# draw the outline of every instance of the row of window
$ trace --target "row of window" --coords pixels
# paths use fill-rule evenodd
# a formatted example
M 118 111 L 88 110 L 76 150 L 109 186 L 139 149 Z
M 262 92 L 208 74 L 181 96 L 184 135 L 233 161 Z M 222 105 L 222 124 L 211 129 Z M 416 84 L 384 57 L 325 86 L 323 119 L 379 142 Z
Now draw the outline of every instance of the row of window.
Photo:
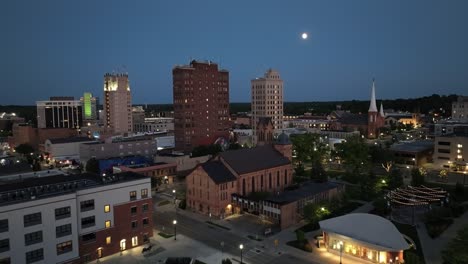
M 26 252 L 25 254 L 26 264 L 33 263 L 40 261 L 44 259 L 44 253 L 43 248 L 39 248 L 41 249 L 38 249 Z M 56 245 L 56 254 L 59 255 L 72 251 L 73 247 L 72 245 L 72 241 L 65 241 L 67 242 L 60 243 Z M 4 240 L 0 240 L 0 252 L 4 252 L 9 250 L 10 247 L 8 239 L 2 239 Z M 42 232 L 40 238 L 42 241 Z

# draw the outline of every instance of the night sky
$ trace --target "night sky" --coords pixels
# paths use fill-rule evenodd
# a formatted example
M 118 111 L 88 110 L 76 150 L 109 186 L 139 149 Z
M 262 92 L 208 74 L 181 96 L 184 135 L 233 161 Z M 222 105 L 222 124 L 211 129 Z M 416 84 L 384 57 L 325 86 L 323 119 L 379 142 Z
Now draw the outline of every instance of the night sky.
M 11 0 L 2 2 L 0 10 L 0 75 L 1 87 L 0 104 L 33 104 L 50 96 L 65 95 L 79 96 L 87 90 L 102 98 L 103 74 L 125 66 L 129 74 L 134 103 L 172 103 L 172 67 L 177 64 L 187 64 L 191 58 L 211 60 L 220 63 L 221 67 L 230 71 L 230 102 L 250 102 L 250 79 L 261 76 L 270 67 L 278 69 L 285 84 L 285 101 L 316 101 L 369 99 L 371 80 L 376 79 L 377 97 L 386 99 L 424 96 L 434 94 L 468 94 L 468 1 L 413 0 L 383 1 L 370 0 L 274 1 L 181 0 L 121 1 L 62 1 L 33 1 Z M 305 41 L 300 38 L 302 31 L 310 35 Z

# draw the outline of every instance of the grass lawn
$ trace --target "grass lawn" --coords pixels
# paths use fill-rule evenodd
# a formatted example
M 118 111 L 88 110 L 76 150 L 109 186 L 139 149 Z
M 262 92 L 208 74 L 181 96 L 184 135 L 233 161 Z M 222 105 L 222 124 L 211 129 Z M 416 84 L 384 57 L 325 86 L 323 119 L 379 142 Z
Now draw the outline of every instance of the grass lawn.
M 334 211 L 323 219 L 327 219 L 347 214 L 351 212 L 362 205 L 361 203 L 355 202 L 348 202 L 348 203 Z M 301 230 L 305 233 L 317 230 L 320 228 L 318 223 L 307 223 L 307 224 L 297 229 L 296 231 Z
M 299 249 L 308 252 L 312 252 L 313 250 L 313 248 L 309 241 L 307 239 L 303 241 L 294 240 L 285 243 L 288 245 Z
M 159 232 L 158 235 L 162 237 L 168 239 L 166 238 L 170 238 L 174 236 L 175 235 L 170 234 L 162 233 L 164 232 Z
M 395 222 L 393 222 L 393 223 L 402 234 L 404 234 L 412 239 L 416 245 L 416 250 L 412 249 L 408 250 L 413 252 L 419 256 L 421 261 L 421 263 L 425 263 L 420 241 L 417 232 L 416 228 L 410 225 L 403 224 Z

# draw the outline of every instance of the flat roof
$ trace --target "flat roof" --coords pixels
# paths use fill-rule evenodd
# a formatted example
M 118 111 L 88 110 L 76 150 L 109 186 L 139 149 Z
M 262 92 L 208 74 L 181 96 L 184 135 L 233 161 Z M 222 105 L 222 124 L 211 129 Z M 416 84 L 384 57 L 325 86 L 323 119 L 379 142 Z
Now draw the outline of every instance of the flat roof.
M 306 198 L 310 196 L 330 190 L 341 186 L 341 184 L 332 182 L 317 183 L 315 182 L 308 182 L 300 186 L 298 189 L 285 191 L 277 195 L 273 195 L 268 197 L 265 201 L 281 204 L 286 204 Z
M 37 199 L 63 195 L 68 193 L 72 193 L 79 190 L 126 182 L 148 178 L 150 177 L 132 172 L 124 172 L 116 174 L 110 175 L 103 177 L 99 175 L 89 173 L 65 175 L 65 174 L 42 177 L 36 177 L 13 181 L 0 185 L 0 206 L 16 203 L 24 202 Z
M 404 152 L 417 153 L 429 150 L 433 148 L 434 148 L 434 142 L 432 141 L 415 141 L 413 142 L 397 144 L 396 144 L 390 147 L 390 150 L 398 152 Z
M 91 141 L 95 141 L 95 139 L 86 137 L 68 137 L 70 138 L 65 138 L 47 139 L 53 144 L 58 144 L 71 143 L 84 142 Z

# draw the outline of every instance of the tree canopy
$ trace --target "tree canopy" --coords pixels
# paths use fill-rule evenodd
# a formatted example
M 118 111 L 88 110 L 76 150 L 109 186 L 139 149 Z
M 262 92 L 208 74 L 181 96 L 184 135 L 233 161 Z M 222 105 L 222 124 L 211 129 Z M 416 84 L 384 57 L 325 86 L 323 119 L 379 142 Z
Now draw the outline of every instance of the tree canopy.
M 89 172 L 99 174 L 100 172 L 99 165 L 99 161 L 95 158 L 90 158 L 86 164 L 86 171 Z
M 318 135 L 320 134 L 306 133 L 307 134 L 293 135 L 291 139 L 293 145 L 293 149 L 295 153 L 296 159 L 299 163 L 311 162 L 312 164 L 316 164 L 322 162 L 329 152 L 329 148 L 327 142 Z
M 222 147 L 218 144 L 213 144 L 206 146 L 207 145 L 203 145 L 195 147 L 192 151 L 192 157 L 196 157 L 208 155 L 215 155 L 221 152 L 222 152 Z
M 26 143 L 18 145 L 15 149 L 16 152 L 25 155 L 29 155 L 29 154 L 34 152 L 34 148 L 30 145 Z
M 348 170 L 354 173 L 361 173 L 368 166 L 369 156 L 369 149 L 363 138 L 359 136 L 355 136 L 348 138 L 345 142 L 335 145 L 336 150 L 336 154 L 342 159 Z

